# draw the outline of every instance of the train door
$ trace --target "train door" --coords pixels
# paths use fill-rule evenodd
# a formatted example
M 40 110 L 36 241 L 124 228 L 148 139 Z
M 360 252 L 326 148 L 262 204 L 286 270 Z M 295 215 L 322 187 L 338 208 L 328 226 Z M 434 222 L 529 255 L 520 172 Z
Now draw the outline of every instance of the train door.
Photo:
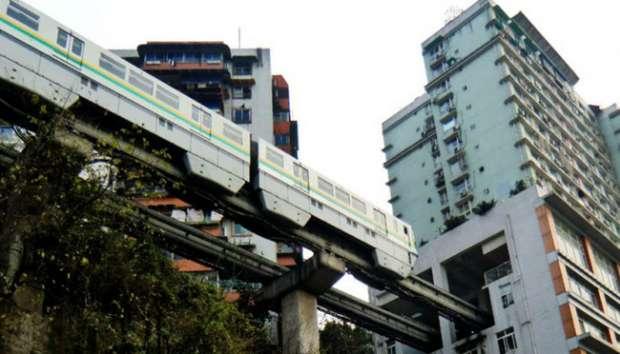
M 80 67 L 82 66 L 85 46 L 85 42 L 77 37 L 73 34 L 60 28 L 59 27 L 57 37 L 57 45 L 63 48 L 64 58 L 67 62 Z
M 382 212 L 376 209 L 373 209 L 373 212 L 374 222 L 377 227 L 377 230 L 381 231 L 383 234 L 387 234 L 387 220 L 386 215 Z
M 297 163 L 293 163 L 293 167 L 295 179 L 295 183 L 299 188 L 304 190 L 305 192 L 309 192 L 309 174 L 308 169 Z

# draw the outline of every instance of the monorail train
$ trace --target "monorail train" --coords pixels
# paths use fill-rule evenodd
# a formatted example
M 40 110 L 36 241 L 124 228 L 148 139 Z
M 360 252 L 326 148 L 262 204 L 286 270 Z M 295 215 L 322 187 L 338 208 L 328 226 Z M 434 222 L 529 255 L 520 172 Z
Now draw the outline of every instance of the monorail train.
M 69 107 L 81 98 L 91 102 L 180 148 L 184 153 L 184 161 L 188 174 L 209 181 L 235 194 L 246 186 L 259 193 L 263 209 L 303 227 L 314 217 L 338 231 L 371 246 L 374 250 L 375 265 L 379 268 L 403 276 L 408 275 L 415 258 L 414 235 L 409 225 L 377 208 L 263 140 L 256 139 L 254 145 L 249 132 L 154 77 L 135 67 L 110 51 L 104 49 L 21 1 L 13 0 L 0 0 L 0 78 L 34 92 L 62 107 Z M 252 155 L 258 160 L 251 164 Z

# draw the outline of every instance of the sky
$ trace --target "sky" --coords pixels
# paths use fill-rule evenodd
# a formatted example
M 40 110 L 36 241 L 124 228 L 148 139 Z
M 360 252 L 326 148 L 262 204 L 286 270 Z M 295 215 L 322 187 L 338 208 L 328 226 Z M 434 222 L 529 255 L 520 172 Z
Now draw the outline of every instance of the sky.
M 300 144 L 299 156 L 302 161 L 372 202 L 388 210 L 389 191 L 385 184 L 388 176 L 383 168 L 381 123 L 422 93 L 427 82 L 421 54 L 421 43 L 444 25 L 449 15 L 473 4 L 474 0 L 388 0 L 380 1 L 358 0 L 316 0 L 310 1 L 286 0 L 178 0 L 172 1 L 150 0 L 117 0 L 95 1 L 73 0 L 28 0 L 27 2 L 101 46 L 109 48 L 136 48 L 138 44 L 154 40 L 223 41 L 233 48 L 239 46 L 238 32 L 241 28 L 241 47 L 271 48 L 272 72 L 284 75 L 290 86 L 292 118 L 299 122 Z M 522 10 L 581 78 L 576 90 L 590 103 L 604 106 L 620 101 L 620 90 L 612 86 L 620 82 L 620 46 L 618 20 L 620 0 L 567 1 L 563 0 L 499 0 L 498 4 L 511 16 Z M 338 286 L 364 298 L 366 293 L 364 286 L 347 278 Z

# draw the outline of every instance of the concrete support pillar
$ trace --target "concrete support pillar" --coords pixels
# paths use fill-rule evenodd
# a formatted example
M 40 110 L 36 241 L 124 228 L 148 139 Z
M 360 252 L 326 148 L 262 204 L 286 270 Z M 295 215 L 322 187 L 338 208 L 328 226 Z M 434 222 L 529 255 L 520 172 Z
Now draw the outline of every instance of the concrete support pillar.
M 296 290 L 284 296 L 281 301 L 281 320 L 282 336 L 283 354 L 319 354 L 319 334 L 317 310 L 317 297 L 303 290 Z

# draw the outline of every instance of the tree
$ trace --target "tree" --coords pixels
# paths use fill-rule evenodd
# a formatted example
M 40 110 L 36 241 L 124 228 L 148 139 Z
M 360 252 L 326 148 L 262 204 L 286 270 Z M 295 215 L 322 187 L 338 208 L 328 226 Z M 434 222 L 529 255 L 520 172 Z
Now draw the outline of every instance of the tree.
M 370 334 L 362 328 L 355 327 L 347 323 L 334 321 L 328 321 L 320 332 L 321 354 L 372 354 L 373 350 L 372 339 Z
M 84 171 L 93 161 L 88 149 L 79 149 L 59 137 L 73 117 L 71 113 L 52 109 L 34 97 L 33 102 L 39 109 L 25 148 L 13 165 L 0 176 L 0 300 L 0 352 L 10 353 L 14 346 L 15 327 L 28 327 L 37 332 L 29 336 L 31 352 L 73 353 L 258 353 L 264 342 L 265 335 L 260 322 L 243 313 L 235 305 L 224 302 L 220 291 L 211 285 L 176 271 L 167 257 L 156 245 L 156 232 L 145 226 L 141 220 L 128 217 L 132 211 L 124 207 L 111 208 L 107 197 L 111 183 L 95 178 L 84 178 Z M 126 182 L 122 190 L 131 194 L 142 187 L 146 171 L 125 171 Z M 97 156 L 105 155 L 112 150 L 109 146 L 96 146 Z M 32 314 L 39 316 L 36 325 L 23 325 Z M 23 307 L 23 302 L 35 305 Z
M 515 188 L 511 190 L 510 191 L 510 196 L 514 196 L 527 189 L 527 183 L 523 180 L 517 180 L 519 181 L 515 182 Z
M 496 203 L 494 199 L 490 200 L 492 201 L 482 201 L 475 206 L 472 210 L 473 213 L 480 216 L 484 215 L 490 211 L 495 205 Z
M 464 215 L 461 215 L 457 216 L 453 216 L 449 218 L 444 221 L 444 233 L 449 231 L 459 226 L 467 221 L 467 219 Z

